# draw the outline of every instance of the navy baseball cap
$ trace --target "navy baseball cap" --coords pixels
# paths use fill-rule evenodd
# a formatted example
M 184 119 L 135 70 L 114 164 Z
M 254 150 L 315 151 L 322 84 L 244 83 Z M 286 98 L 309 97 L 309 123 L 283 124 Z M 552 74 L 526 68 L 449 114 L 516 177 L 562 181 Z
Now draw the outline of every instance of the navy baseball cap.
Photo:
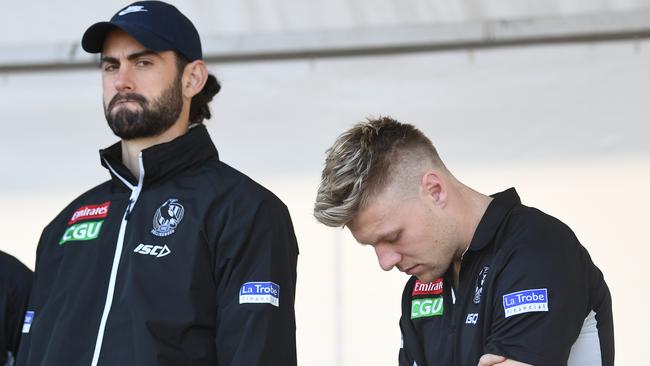
M 89 27 L 84 34 L 82 40 L 82 48 L 89 53 L 98 53 L 102 52 L 104 41 L 109 32 L 117 28 L 126 32 L 147 48 L 156 51 L 175 50 L 191 62 L 202 58 L 202 51 L 200 39 L 198 32 L 190 20 L 185 16 L 174 6 L 160 1 L 138 1 L 120 10 L 107 22 L 99 22 Z

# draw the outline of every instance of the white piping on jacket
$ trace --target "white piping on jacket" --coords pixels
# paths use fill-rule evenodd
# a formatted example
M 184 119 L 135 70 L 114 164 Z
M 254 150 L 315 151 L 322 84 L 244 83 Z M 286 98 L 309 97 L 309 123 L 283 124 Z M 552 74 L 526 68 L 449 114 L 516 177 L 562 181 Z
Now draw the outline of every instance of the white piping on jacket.
M 99 328 L 93 355 L 91 366 L 97 366 L 101 350 L 107 320 L 111 307 L 114 295 L 116 278 L 122 252 L 128 216 L 135 205 L 142 188 L 145 173 L 143 164 L 142 153 L 139 153 L 139 172 L 138 185 L 134 186 L 118 174 L 111 166 L 108 161 L 104 160 L 106 164 L 113 174 L 117 177 L 128 187 L 132 190 L 129 200 L 129 203 L 125 211 L 120 227 L 112 265 L 106 299 Z

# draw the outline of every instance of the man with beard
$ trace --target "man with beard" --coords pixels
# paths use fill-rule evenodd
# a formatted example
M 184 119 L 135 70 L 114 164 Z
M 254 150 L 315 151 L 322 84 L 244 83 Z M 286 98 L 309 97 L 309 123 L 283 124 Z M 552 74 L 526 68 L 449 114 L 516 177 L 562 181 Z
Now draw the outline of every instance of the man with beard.
M 100 53 L 105 116 L 111 129 L 122 141 L 100 152 L 101 162 L 112 178 L 78 197 L 45 228 L 38 246 L 35 281 L 26 318 L 17 365 L 296 365 L 294 301 L 298 248 L 287 208 L 277 197 L 238 171 L 222 163 L 202 121 L 212 115 L 207 105 L 220 88 L 216 78 L 209 74 L 204 63 L 199 35 L 192 23 L 172 5 L 157 1 L 142 1 L 123 8 L 108 21 L 92 25 L 83 35 L 82 46 L 89 53 Z
M 347 226 L 356 240 L 373 248 L 383 271 L 396 268 L 410 276 L 402 295 L 402 313 L 400 324 L 403 340 L 399 355 L 399 366 L 454 366 L 527 365 L 612 366 L 614 362 L 614 342 L 611 297 L 603 276 L 569 227 L 558 220 L 538 210 L 522 204 L 514 188 L 487 197 L 457 180 L 444 164 L 430 140 L 414 126 L 385 117 L 358 124 L 340 136 L 328 151 L 314 210 L 315 217 L 323 224 L 334 227 Z

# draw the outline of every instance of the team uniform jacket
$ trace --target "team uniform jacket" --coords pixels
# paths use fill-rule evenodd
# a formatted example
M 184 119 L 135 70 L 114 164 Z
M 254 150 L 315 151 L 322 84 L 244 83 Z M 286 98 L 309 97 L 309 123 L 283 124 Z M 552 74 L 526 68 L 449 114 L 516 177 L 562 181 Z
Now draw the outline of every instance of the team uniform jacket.
M 400 321 L 403 343 L 399 356 L 400 366 L 457 366 L 476 365 L 483 354 L 489 353 L 537 366 L 586 365 L 614 366 L 614 340 L 610 293 L 599 269 L 595 266 L 586 250 L 566 225 L 536 209 L 522 205 L 514 188 L 495 195 L 486 211 L 462 260 L 458 286 L 453 288 L 453 273 L 450 269 L 443 277 L 429 284 L 419 282 L 414 276 L 406 284 L 402 299 L 402 316 Z
M 0 252 L 0 365 L 11 365 L 17 353 L 23 322 L 23 318 L 27 306 L 32 280 L 32 272 L 28 268 L 15 258 L 1 251 Z
M 130 366 L 185 365 L 296 365 L 294 302 L 298 248 L 287 208 L 277 197 L 241 173 L 221 162 L 205 127 L 200 125 L 175 140 L 146 149 L 140 154 L 140 178 L 136 179 L 121 162 L 121 147 L 118 143 L 100 152 L 103 165 L 110 171 L 112 179 L 92 189 L 75 200 L 44 229 L 37 251 L 36 274 L 19 354 L 17 361 L 22 366 L 126 365 Z

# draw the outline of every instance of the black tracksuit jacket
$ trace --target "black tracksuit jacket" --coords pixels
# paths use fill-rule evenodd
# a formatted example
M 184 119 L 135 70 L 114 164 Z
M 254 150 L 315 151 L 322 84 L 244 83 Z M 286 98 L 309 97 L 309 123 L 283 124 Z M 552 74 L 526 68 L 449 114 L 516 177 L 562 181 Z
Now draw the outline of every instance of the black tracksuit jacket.
M 276 196 L 241 173 L 221 162 L 205 127 L 200 125 L 175 140 L 146 149 L 140 154 L 140 179 L 135 179 L 121 162 L 121 147 L 118 143 L 100 152 L 102 163 L 110 172 L 112 179 L 92 189 L 73 201 L 44 230 L 38 247 L 35 280 L 28 309 L 33 313 L 22 339 L 17 362 L 18 366 L 142 365 L 296 365 L 294 302 L 298 248 L 287 208 Z

